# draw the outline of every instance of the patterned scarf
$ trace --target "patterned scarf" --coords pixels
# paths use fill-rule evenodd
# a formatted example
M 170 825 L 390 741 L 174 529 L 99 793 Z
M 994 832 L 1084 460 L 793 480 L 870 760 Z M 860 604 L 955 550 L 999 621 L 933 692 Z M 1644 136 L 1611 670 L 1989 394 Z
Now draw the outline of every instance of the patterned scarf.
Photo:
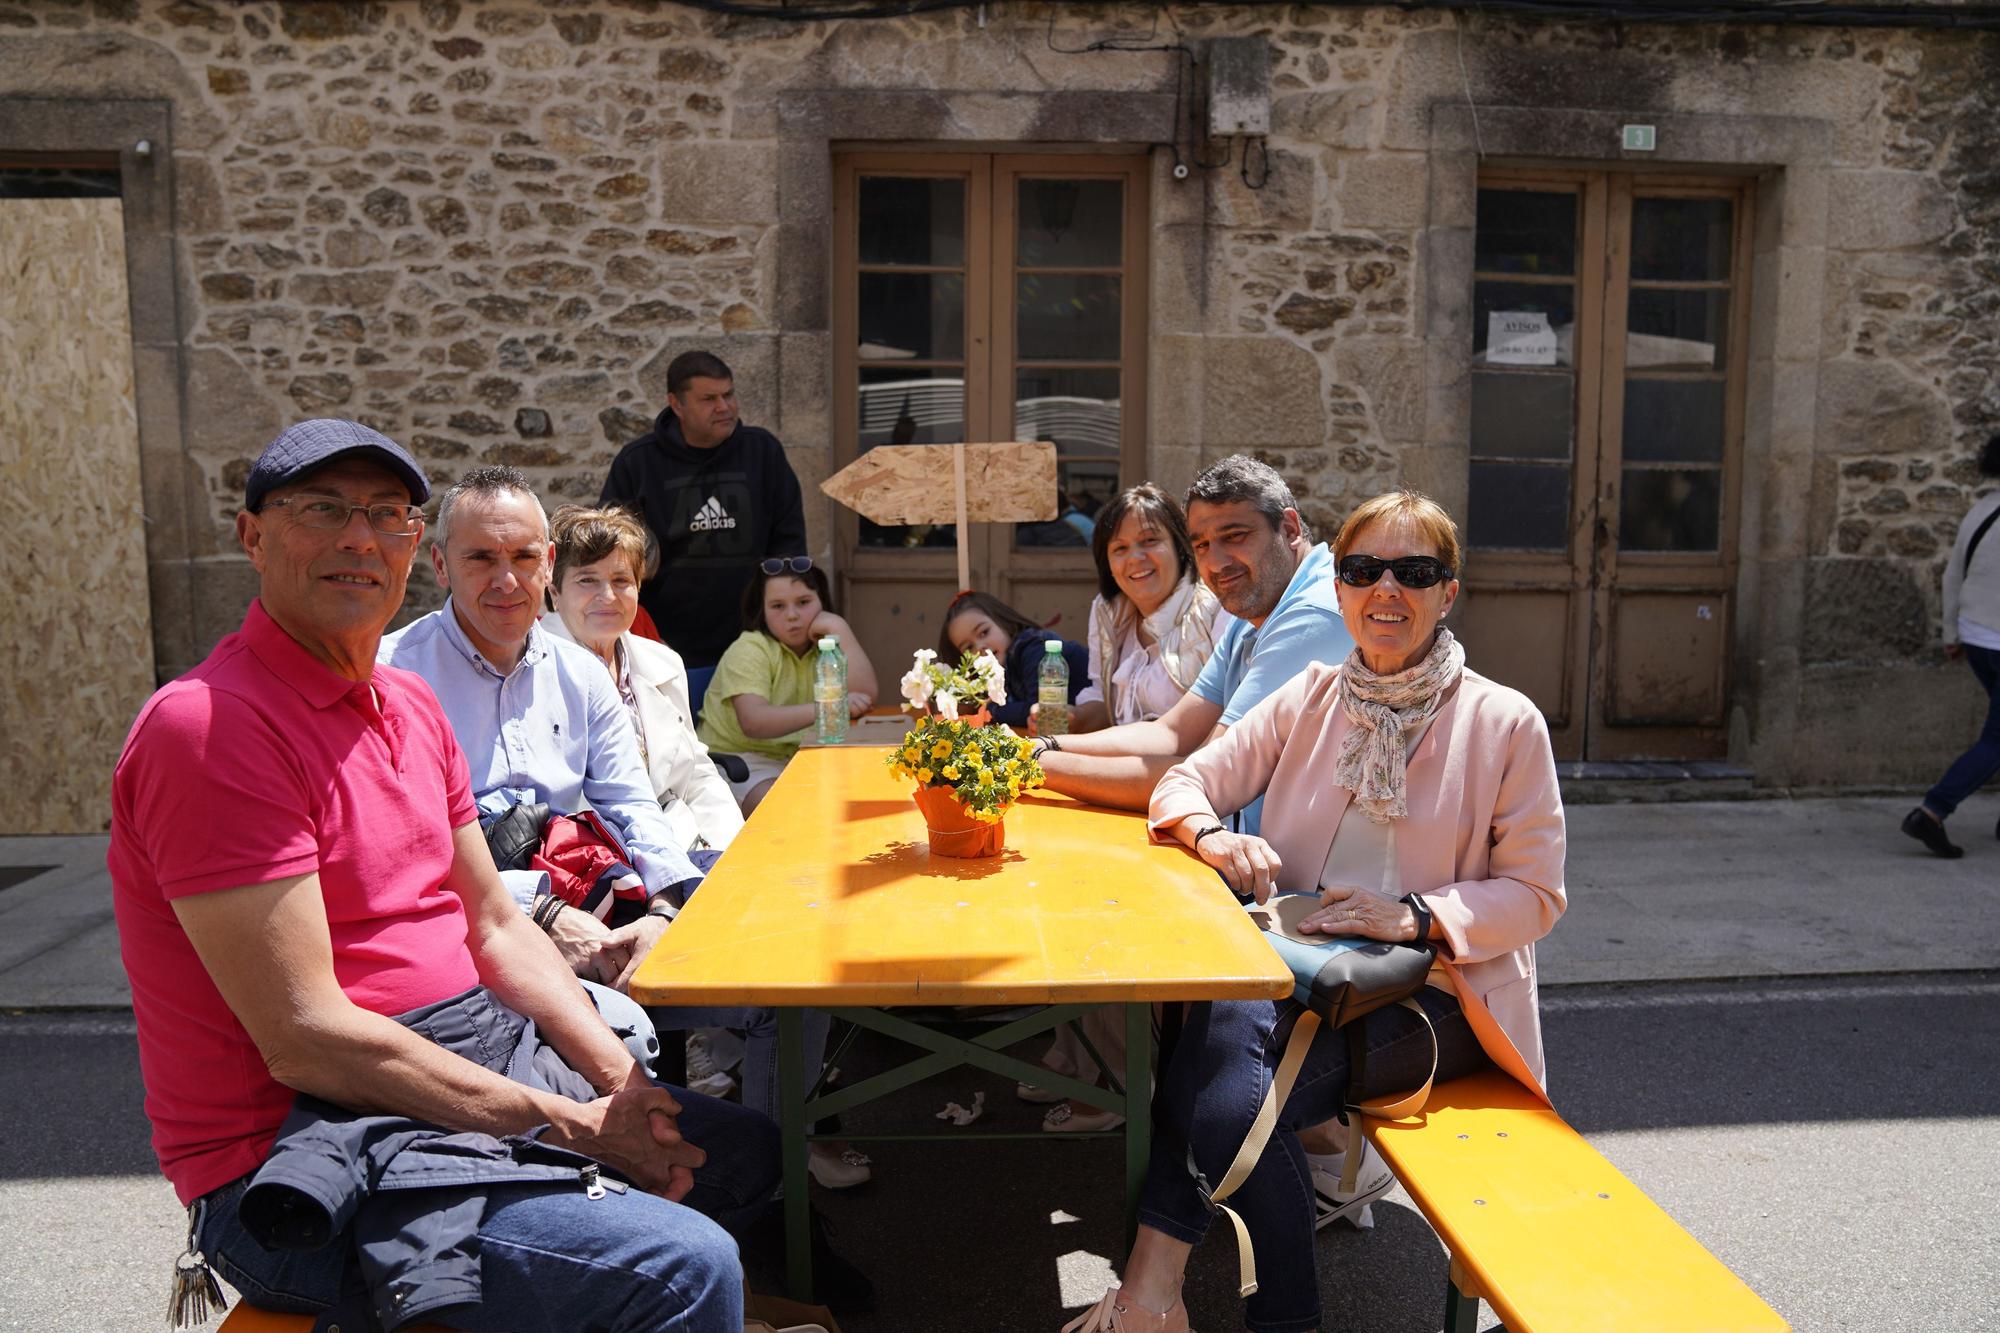
M 1466 655 L 1449 630 L 1441 625 L 1429 652 L 1418 664 L 1391 675 L 1378 675 L 1364 666 L 1358 647 L 1343 664 L 1338 683 L 1340 702 L 1352 724 L 1342 744 L 1333 780 L 1354 793 L 1353 801 L 1374 824 L 1407 816 L 1406 788 L 1407 741 L 1433 718 L 1462 671 Z

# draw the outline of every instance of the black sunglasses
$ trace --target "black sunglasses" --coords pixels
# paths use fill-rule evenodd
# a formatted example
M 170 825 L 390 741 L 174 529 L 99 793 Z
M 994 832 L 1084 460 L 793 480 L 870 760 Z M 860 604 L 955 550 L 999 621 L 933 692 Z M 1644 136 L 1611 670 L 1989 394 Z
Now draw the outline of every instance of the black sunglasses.
M 774 576 L 787 573 L 802 574 L 812 570 L 813 562 L 809 556 L 767 558 L 760 562 L 760 569 L 766 576 Z
M 1409 556 L 1386 561 L 1370 555 L 1351 554 L 1340 559 L 1337 568 L 1339 580 L 1351 586 L 1366 587 L 1376 584 L 1385 571 L 1392 572 L 1398 584 L 1409 589 L 1429 588 L 1454 577 L 1453 571 L 1441 560 L 1428 556 Z

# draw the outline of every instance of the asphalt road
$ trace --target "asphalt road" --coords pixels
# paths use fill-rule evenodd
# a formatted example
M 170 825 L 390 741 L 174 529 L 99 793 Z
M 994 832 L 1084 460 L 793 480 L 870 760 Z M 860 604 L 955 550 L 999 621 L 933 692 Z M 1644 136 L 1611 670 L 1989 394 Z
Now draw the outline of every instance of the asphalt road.
M 1544 997 L 1556 1104 L 1618 1166 L 1803 1330 L 2000 1329 L 2000 1076 L 2000 972 L 1778 982 L 1565 987 Z M 158 1330 L 183 1220 L 149 1155 L 129 1017 L 41 1015 L 0 1018 L 0 1236 L 0 1329 Z M 876 1181 L 844 1196 L 814 1195 L 837 1228 L 835 1242 L 877 1280 L 877 1312 L 845 1321 L 848 1333 L 986 1330 L 1050 1333 L 1103 1288 L 1120 1253 L 1118 1148 L 1112 1143 L 878 1145 Z M 1328 1327 L 1371 1333 L 1427 1333 L 1440 1327 L 1445 1255 L 1419 1215 L 1397 1194 L 1377 1205 L 1374 1230 L 1327 1232 L 1318 1248 Z M 848 1129 L 942 1128 L 931 1112 L 986 1089 L 989 1126 L 1028 1127 L 1037 1114 L 995 1079 L 960 1072 L 927 1082 L 850 1119 Z M 1238 1328 L 1232 1243 L 1221 1233 L 1196 1252 L 1188 1290 L 1196 1328 Z M 854 1049 L 846 1063 L 855 1075 L 892 1061 L 897 1049 L 886 1043 Z

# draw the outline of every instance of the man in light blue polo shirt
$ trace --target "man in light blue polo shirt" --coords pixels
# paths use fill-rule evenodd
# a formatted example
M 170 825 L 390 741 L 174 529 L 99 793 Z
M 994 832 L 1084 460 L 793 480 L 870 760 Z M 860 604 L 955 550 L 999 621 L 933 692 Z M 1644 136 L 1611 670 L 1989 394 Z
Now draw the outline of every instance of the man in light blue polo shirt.
M 472 790 L 482 812 L 491 814 L 519 802 L 546 802 L 555 813 L 597 812 L 623 844 L 648 895 L 647 917 L 614 931 L 583 910 L 560 910 L 545 918 L 549 932 L 578 976 L 622 988 L 702 874 L 683 852 L 652 790 L 633 727 L 611 675 L 589 651 L 545 633 L 538 624 L 552 570 L 552 551 L 545 515 L 524 474 L 511 467 L 475 468 L 442 494 L 432 558 L 438 579 L 450 592 L 446 605 L 382 640 L 377 660 L 421 674 L 441 703 L 469 765 Z M 547 880 L 541 872 L 504 871 L 501 877 L 525 907 Z
M 1186 695 L 1158 719 L 1038 742 L 1037 748 L 1049 788 L 1100 804 L 1144 811 L 1159 777 L 1180 759 L 1241 718 L 1252 707 L 1315 661 L 1338 663 L 1354 648 L 1337 609 L 1335 561 L 1326 546 L 1313 542 L 1288 486 L 1274 469 L 1247 456 L 1234 455 L 1207 468 L 1190 488 L 1186 508 L 1198 573 L 1232 617 L 1217 648 Z M 1260 801 L 1239 816 L 1242 832 L 1256 832 Z

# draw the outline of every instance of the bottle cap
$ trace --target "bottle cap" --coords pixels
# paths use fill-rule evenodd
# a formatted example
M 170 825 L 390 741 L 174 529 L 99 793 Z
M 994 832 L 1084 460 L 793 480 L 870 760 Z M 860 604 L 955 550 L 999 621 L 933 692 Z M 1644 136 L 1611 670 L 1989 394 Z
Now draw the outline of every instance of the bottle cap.
M 1054 655 L 1062 652 L 1062 641 L 1058 638 L 1052 638 L 1045 641 L 1044 650 L 1046 655 Z
M 838 637 L 829 635 L 819 639 L 817 646 L 822 651 L 838 650 Z

